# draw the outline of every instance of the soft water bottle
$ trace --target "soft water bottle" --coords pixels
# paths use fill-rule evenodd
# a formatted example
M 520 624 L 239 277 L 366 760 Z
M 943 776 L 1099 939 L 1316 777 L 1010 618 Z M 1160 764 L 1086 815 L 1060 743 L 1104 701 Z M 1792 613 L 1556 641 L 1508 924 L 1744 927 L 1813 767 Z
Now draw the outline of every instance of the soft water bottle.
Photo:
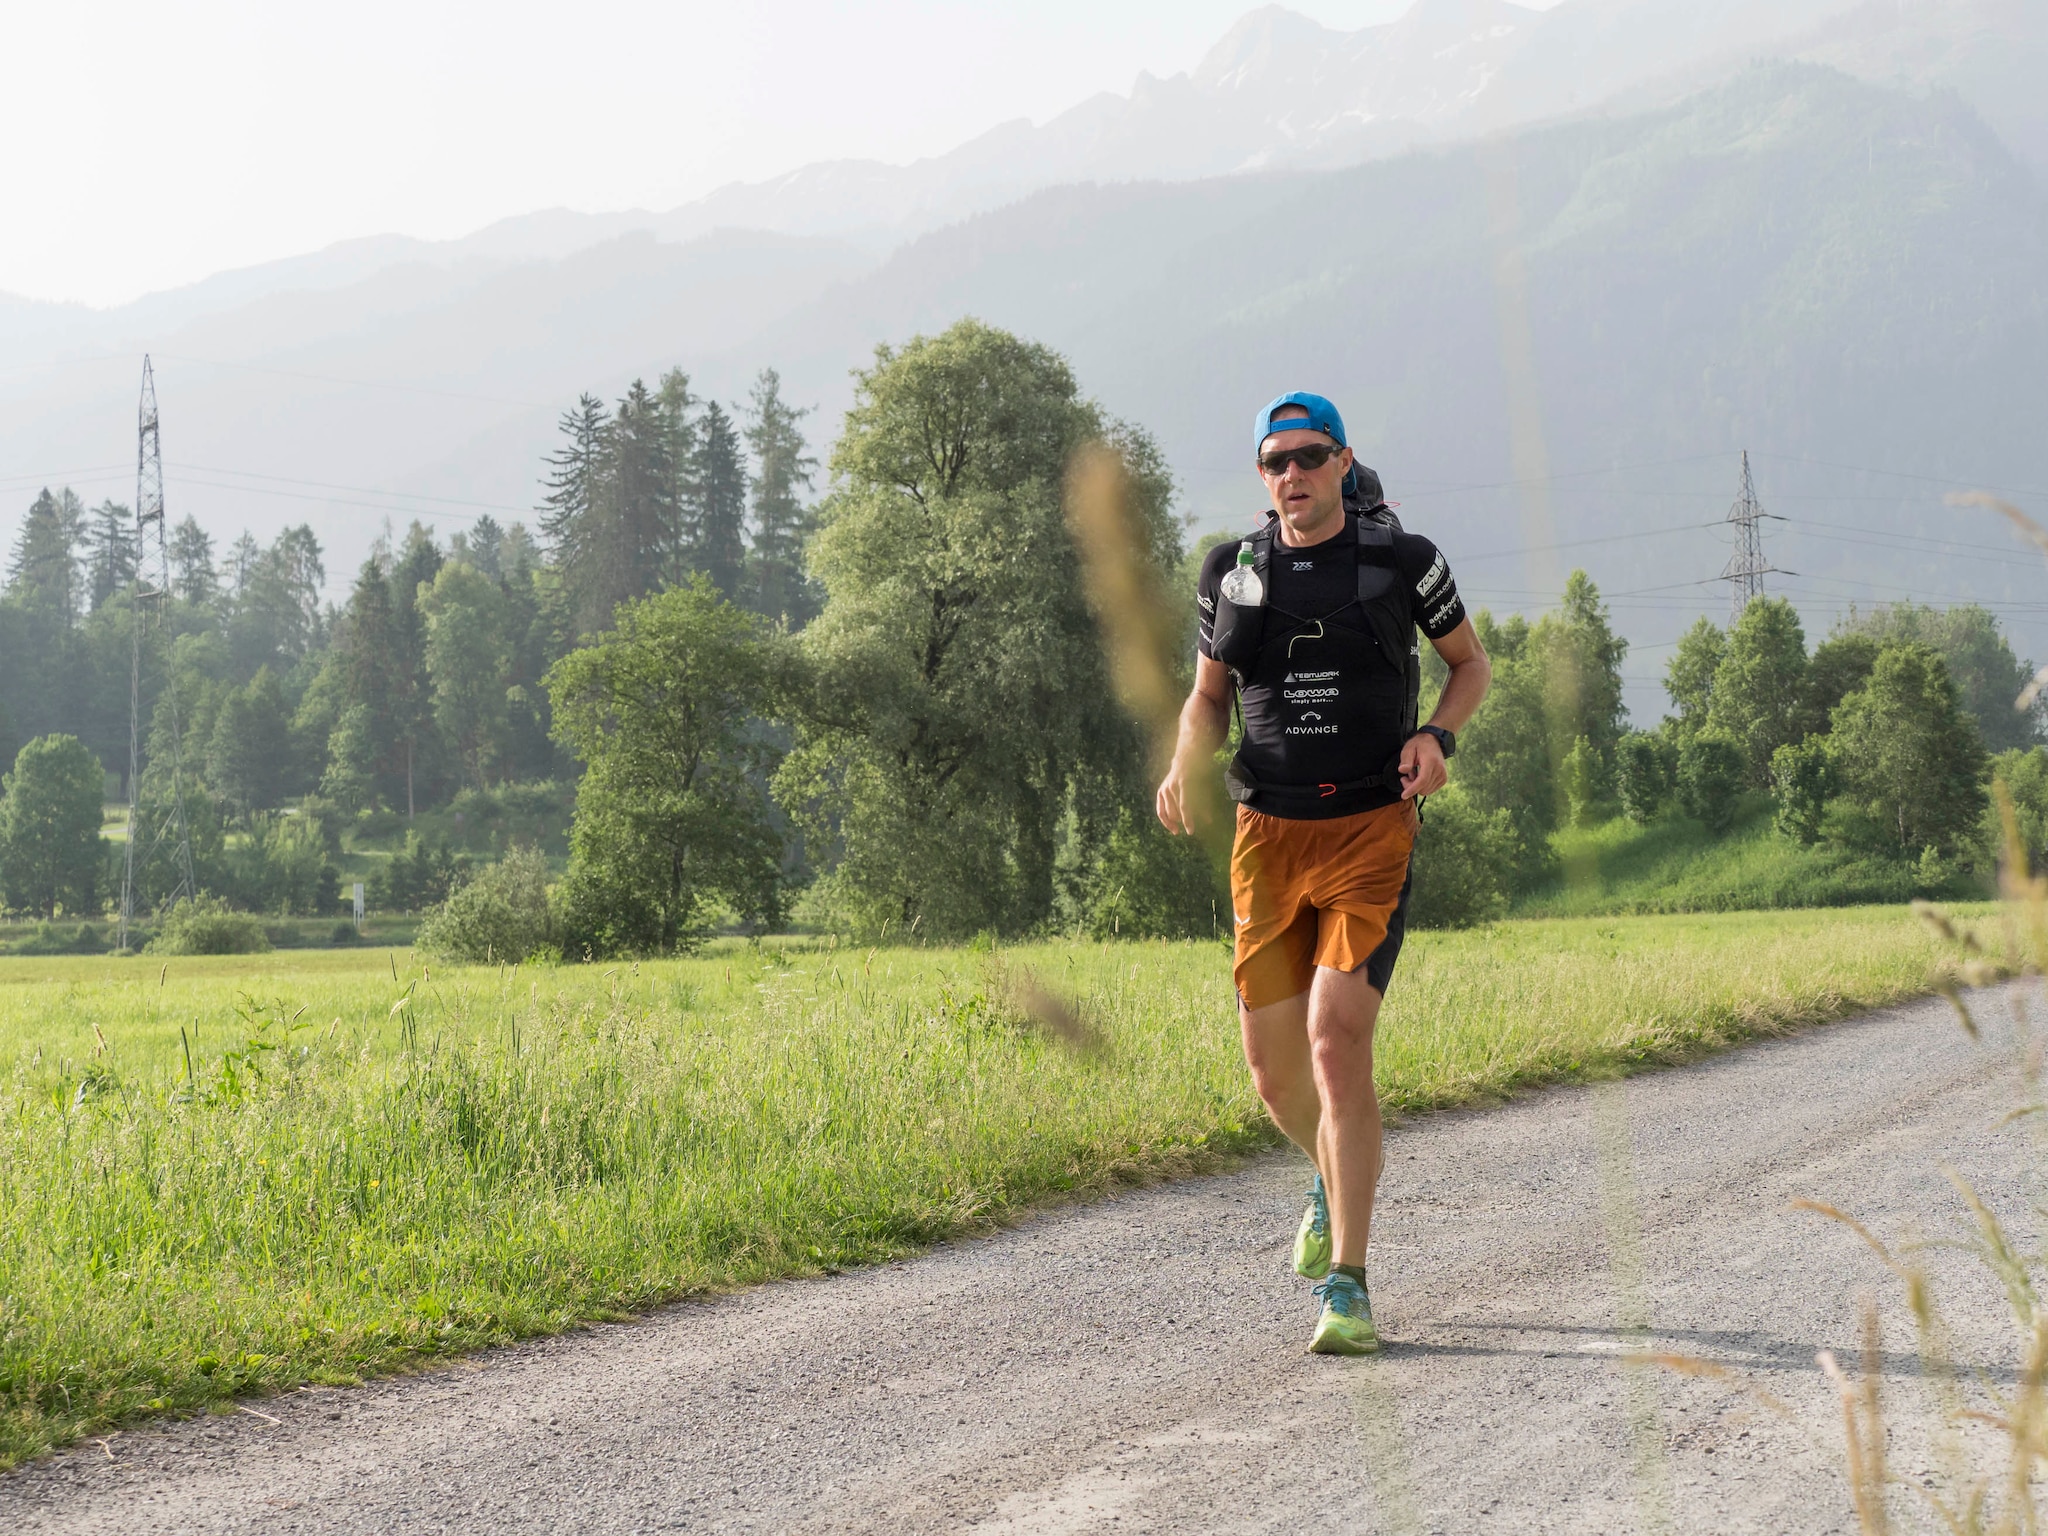
M 1223 578 L 1220 589 L 1223 596 L 1234 605 L 1241 608 L 1253 608 L 1262 606 L 1265 600 L 1264 586 L 1255 569 L 1255 551 L 1252 541 L 1241 542 L 1236 564 Z

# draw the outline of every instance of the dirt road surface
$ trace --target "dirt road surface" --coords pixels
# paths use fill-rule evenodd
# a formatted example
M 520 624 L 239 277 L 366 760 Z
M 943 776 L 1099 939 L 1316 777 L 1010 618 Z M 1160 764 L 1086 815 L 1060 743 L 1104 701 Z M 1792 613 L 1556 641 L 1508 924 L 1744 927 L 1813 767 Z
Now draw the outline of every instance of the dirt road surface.
M 428 1377 L 262 1400 L 249 1412 L 124 1433 L 0 1478 L 0 1532 L 919 1532 L 1852 1532 L 1837 1402 L 1814 1363 L 1818 1348 L 1855 1359 L 1859 1295 L 1881 1299 L 1895 1467 L 1914 1482 L 1943 1486 L 1915 1417 L 1927 1398 L 1898 1291 L 1853 1233 L 1788 1204 L 1808 1196 L 1853 1210 L 1885 1238 L 1961 1233 L 1962 1207 L 1940 1168 L 1951 1165 L 2008 1213 L 2026 1210 L 2026 1141 L 1994 1123 L 2018 1102 L 2013 992 L 1978 994 L 1986 1041 L 1971 1044 L 1941 1001 L 1914 1005 L 1615 1086 L 1548 1091 L 1500 1108 L 1427 1117 L 1392 1134 L 1370 1270 L 1388 1348 L 1370 1361 L 1307 1356 L 1314 1303 L 1287 1266 L 1305 1166 L 1293 1156 L 1040 1217 L 1013 1231 L 868 1272 L 776 1286 L 498 1352 Z M 1933 1266 L 1964 1357 L 2008 1381 L 2017 1351 L 1999 1290 L 1968 1256 L 1939 1252 Z M 1779 1419 L 1744 1386 L 1627 1362 L 1642 1347 L 1715 1361 L 1791 1406 Z

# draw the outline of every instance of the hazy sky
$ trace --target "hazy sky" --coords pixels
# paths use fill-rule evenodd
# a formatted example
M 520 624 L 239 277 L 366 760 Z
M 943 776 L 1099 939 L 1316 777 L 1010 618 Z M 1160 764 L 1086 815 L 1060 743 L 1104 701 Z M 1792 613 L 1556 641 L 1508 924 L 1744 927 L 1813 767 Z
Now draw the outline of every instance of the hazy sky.
M 11 62 L 0 104 L 1 291 L 102 305 L 353 236 L 391 231 L 438 239 L 460 235 L 503 216 L 559 205 L 590 211 L 676 205 L 729 180 L 761 178 L 822 157 L 863 156 L 899 161 L 943 151 L 1004 119 L 1048 117 L 1099 90 L 1127 91 L 1138 70 L 1185 71 L 1250 6 L 1242 0 L 764 0 L 760 3 L 519 0 L 362 0 L 340 7 L 256 0 L 105 0 L 101 3 L 0 5 L 0 57 Z M 1297 8 L 1334 27 L 1356 28 L 1400 15 L 1408 0 L 1308 0 Z

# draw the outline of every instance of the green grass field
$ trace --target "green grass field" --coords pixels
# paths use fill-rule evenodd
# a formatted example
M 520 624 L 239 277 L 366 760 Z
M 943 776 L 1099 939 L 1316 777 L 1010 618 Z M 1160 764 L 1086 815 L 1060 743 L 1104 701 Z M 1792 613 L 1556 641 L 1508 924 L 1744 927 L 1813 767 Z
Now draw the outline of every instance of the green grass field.
M 1674 815 L 1643 826 L 1618 818 L 1596 826 L 1563 829 L 1550 838 L 1562 868 L 1559 880 L 1517 902 L 1514 915 L 1549 917 L 1743 911 L 1905 901 L 1916 895 L 1956 896 L 1975 889 L 1967 876 L 1949 876 L 1949 886 L 1929 888 L 1912 864 L 1858 856 L 1839 849 L 1803 846 L 1773 831 L 1769 800 L 1753 795 L 1728 835 L 1716 838 L 1700 822 Z
M 226 960 L 0 959 L 0 1421 L 0 1465 L 143 1413 L 193 1410 L 309 1380 L 342 1381 L 723 1287 L 880 1260 L 1080 1192 L 1212 1166 L 1273 1140 L 1241 1066 L 1221 945 L 1070 943 L 975 951 L 745 948 L 656 965 L 421 972 L 403 952 L 300 951 Z M 1379 1081 L 1400 1112 L 1465 1103 L 1551 1080 L 1628 1071 L 1925 992 L 1951 958 L 1914 918 L 1895 908 L 1516 923 L 1412 938 L 1380 1029 Z M 1100 1048 L 1074 1051 L 1036 1026 L 1019 1002 L 1033 981 L 1067 1001 Z

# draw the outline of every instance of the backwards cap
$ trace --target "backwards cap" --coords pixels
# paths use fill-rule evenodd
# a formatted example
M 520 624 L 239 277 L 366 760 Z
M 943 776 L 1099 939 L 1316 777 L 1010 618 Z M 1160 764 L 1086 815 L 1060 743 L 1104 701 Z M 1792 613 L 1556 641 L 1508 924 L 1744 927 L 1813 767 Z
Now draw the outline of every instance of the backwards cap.
M 1348 446 L 1342 418 L 1334 404 L 1325 397 L 1304 390 L 1280 395 L 1263 408 L 1256 418 L 1254 452 L 1256 458 L 1267 437 L 1276 431 L 1308 429 L 1328 435 L 1339 447 Z M 1275 413 L 1289 407 L 1297 407 L 1307 411 L 1307 419 L 1290 419 L 1277 424 L 1272 420 Z
M 1323 433 L 1341 447 L 1349 447 L 1341 415 L 1334 404 L 1325 397 L 1305 390 L 1280 395 L 1262 409 L 1255 421 L 1255 457 L 1262 449 L 1266 438 L 1275 432 L 1307 429 Z M 1377 474 L 1355 463 L 1346 476 L 1343 489 L 1347 495 L 1364 494 L 1368 507 L 1380 505 L 1384 500 Z M 1275 423 L 1274 414 L 1290 406 L 1307 410 L 1307 418 L 1292 417 Z

